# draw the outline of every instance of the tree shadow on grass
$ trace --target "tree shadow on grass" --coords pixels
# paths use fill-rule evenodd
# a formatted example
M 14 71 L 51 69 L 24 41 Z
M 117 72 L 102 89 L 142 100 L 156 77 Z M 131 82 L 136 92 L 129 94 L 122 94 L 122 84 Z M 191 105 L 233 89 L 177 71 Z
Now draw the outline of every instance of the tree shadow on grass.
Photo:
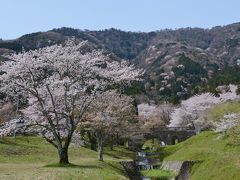
M 120 174 L 124 174 L 124 170 L 118 166 L 117 165 L 117 164 L 112 163 L 104 161 L 103 162 L 104 164 L 110 167 Z M 120 162 L 115 162 L 118 163 L 120 164 Z
M 127 159 L 131 158 L 129 159 L 134 159 L 134 155 L 133 155 L 130 153 L 123 153 L 125 152 L 121 153 L 118 152 L 118 154 L 114 154 L 113 152 L 104 152 L 104 155 L 109 155 L 107 156 L 112 157 L 118 159 L 124 159 L 129 158 Z
M 90 168 L 103 169 L 101 167 L 94 165 L 79 165 L 73 164 L 71 163 L 66 165 L 62 165 L 58 163 L 54 163 L 54 164 L 45 165 L 44 167 L 49 168 L 60 168 L 58 167 L 63 168 Z
M 18 145 L 18 146 L 20 145 L 16 143 L 16 142 L 4 139 L 0 139 L 0 144 L 9 145 Z
M 116 170 L 114 171 L 121 175 L 123 175 L 127 178 L 129 178 L 128 174 L 127 174 L 122 165 L 119 161 L 118 163 L 122 166 L 118 166 L 109 162 L 104 162 L 106 165 L 110 167 L 114 170 Z
M 104 152 L 104 155 L 107 155 L 114 158 L 118 159 L 122 159 L 124 156 L 113 154 L 108 152 Z
M 131 158 L 131 159 L 133 158 L 134 160 L 135 156 L 132 152 L 127 152 L 113 149 L 110 151 L 105 151 L 104 154 L 117 159 L 125 159 L 127 156 L 127 158 Z
M 36 148 L 40 147 L 38 145 L 30 144 L 24 144 L 21 142 L 17 142 L 17 139 L 10 139 L 12 140 L 5 139 L 1 139 L 0 137 L 0 146 L 1 144 L 6 145 L 20 147 L 25 148 L 23 147 L 28 148 Z M 29 143 L 31 141 L 27 140 L 25 142 Z

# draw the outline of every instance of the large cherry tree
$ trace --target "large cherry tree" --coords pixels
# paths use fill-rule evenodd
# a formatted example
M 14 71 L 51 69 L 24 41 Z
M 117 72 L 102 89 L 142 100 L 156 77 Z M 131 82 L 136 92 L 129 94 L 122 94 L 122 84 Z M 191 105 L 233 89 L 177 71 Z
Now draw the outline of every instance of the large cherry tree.
M 106 87 L 116 84 L 128 83 L 137 79 L 141 75 L 141 71 L 136 69 L 125 61 L 118 62 L 111 59 L 111 56 L 100 50 L 86 48 L 88 42 L 83 42 L 77 43 L 74 39 L 66 41 L 64 45 L 55 45 L 36 50 L 25 52 L 18 54 L 14 54 L 8 57 L 9 61 L 6 61 L 0 68 L 1 73 L 0 78 L 2 85 L 1 91 L 11 96 L 16 96 L 18 93 L 27 98 L 28 102 L 28 106 L 22 110 L 25 116 L 25 120 L 29 126 L 33 127 L 39 133 L 58 150 L 60 164 L 68 164 L 68 148 L 73 134 L 78 125 L 81 121 L 85 113 L 95 98 L 96 93 L 104 91 Z

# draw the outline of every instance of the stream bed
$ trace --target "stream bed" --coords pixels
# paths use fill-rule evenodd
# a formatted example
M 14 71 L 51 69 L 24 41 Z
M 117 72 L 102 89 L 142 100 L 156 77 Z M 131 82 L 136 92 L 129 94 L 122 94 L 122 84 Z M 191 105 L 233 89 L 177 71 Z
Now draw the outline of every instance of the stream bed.
M 161 165 L 161 163 L 160 159 L 152 158 L 150 157 L 153 155 L 160 155 L 160 153 L 158 152 L 151 152 L 139 151 L 141 152 L 137 152 L 136 160 L 135 163 L 137 168 L 139 172 L 139 174 L 141 174 L 140 171 L 145 170 L 159 169 Z M 150 179 L 152 178 L 148 177 L 141 176 L 140 179 L 145 180 L 152 180 Z

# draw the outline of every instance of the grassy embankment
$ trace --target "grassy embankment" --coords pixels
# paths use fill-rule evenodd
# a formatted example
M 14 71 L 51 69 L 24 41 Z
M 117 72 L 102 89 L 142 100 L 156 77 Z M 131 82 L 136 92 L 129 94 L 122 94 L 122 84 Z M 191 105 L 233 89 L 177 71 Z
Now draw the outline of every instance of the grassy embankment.
M 236 179 L 240 179 L 240 146 L 228 145 L 229 141 L 228 137 L 225 137 L 220 134 L 217 134 L 213 132 L 204 132 L 194 137 L 193 137 L 186 141 L 173 146 L 166 147 L 164 150 L 165 156 L 165 160 L 196 160 L 201 161 L 194 165 L 192 171 L 192 180 L 196 179 L 200 180 L 205 179 L 205 180 L 210 179 L 222 180 L 231 179 L 231 180 Z
M 233 179 L 240 180 L 240 125 L 230 129 L 224 134 L 217 133 L 211 132 L 203 132 L 198 135 L 191 138 L 181 143 L 177 144 L 173 146 L 169 146 L 160 149 L 162 155 L 154 157 L 164 160 L 195 160 L 200 162 L 195 164 L 192 169 L 192 175 L 191 179 L 196 180 L 206 180 L 211 179 L 220 180 Z M 206 114 L 207 119 L 216 122 L 224 118 L 224 114 L 232 114 L 230 113 L 240 114 L 240 102 L 236 101 L 232 101 L 220 104 L 213 108 L 208 110 Z M 146 141 L 145 146 L 159 148 L 158 143 L 151 144 L 151 141 Z M 158 172 L 153 172 L 154 176 L 157 177 L 161 177 L 161 170 Z M 155 174 L 160 174 L 159 176 Z M 149 174 L 152 172 L 148 172 Z
M 152 170 L 145 170 L 141 171 L 142 176 L 146 177 L 150 177 L 154 180 L 167 180 L 175 177 L 176 176 L 173 172 L 165 170 L 154 169 Z
M 38 137 L 17 137 L 16 139 L 12 138 L 0 138 L 0 179 L 55 179 L 59 180 L 64 179 L 87 179 L 91 180 L 94 179 L 98 180 L 103 179 L 115 180 L 122 179 L 128 179 L 125 175 L 124 177 L 123 169 L 119 163 L 120 161 L 125 160 L 130 160 L 134 155 L 133 153 L 123 148 L 118 147 L 114 147 L 114 150 L 106 150 L 104 156 L 104 162 L 99 162 L 97 159 L 97 153 L 86 148 L 75 148 L 71 147 L 69 150 L 69 158 L 70 162 L 74 164 L 74 166 L 66 167 L 57 167 L 58 157 L 56 149 L 42 139 Z
M 214 122 L 216 122 L 224 118 L 224 115 L 235 113 L 233 114 L 239 114 L 240 116 L 240 101 L 228 101 L 230 102 L 226 102 L 222 104 L 217 105 L 214 107 L 208 110 L 206 114 L 208 115 L 206 116 L 208 120 L 210 120 Z
M 154 157 L 166 160 L 195 160 L 199 162 L 194 165 L 192 169 L 191 176 L 191 180 L 210 180 L 208 179 L 217 180 L 224 180 L 228 179 L 235 180 L 240 180 L 240 145 L 230 145 L 229 142 L 230 138 L 221 134 L 210 132 L 203 132 L 198 135 L 191 138 L 181 143 L 172 146 L 168 146 L 161 149 L 161 155 Z M 163 171 L 159 170 L 159 172 L 153 172 L 149 171 L 148 174 L 153 174 L 152 177 L 163 177 Z

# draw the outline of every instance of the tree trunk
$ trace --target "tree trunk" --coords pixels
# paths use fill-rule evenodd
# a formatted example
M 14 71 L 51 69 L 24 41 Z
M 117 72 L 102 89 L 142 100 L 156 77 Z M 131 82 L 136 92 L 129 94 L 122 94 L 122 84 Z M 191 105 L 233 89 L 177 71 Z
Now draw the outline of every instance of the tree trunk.
M 99 137 L 97 138 L 98 144 L 98 159 L 99 161 L 103 161 L 103 141 L 101 137 Z
M 58 152 L 59 152 L 59 164 L 64 165 L 65 165 L 69 164 L 68 155 L 68 148 L 64 149 L 65 148 L 61 148 Z

